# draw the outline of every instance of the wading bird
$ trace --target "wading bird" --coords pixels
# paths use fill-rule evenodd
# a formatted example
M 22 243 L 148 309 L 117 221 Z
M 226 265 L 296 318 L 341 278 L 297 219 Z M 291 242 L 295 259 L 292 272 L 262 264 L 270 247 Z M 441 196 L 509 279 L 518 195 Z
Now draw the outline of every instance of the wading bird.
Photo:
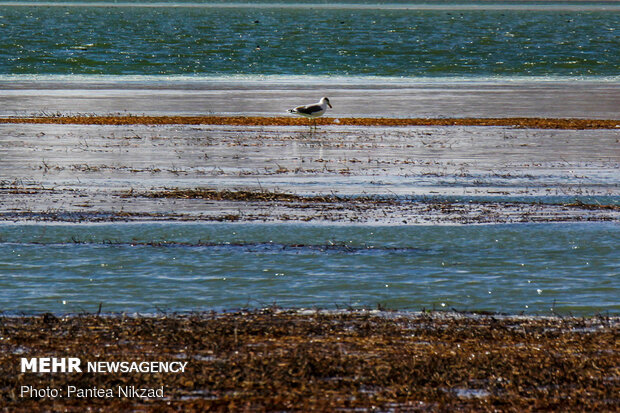
M 324 114 L 328 105 L 331 109 L 332 107 L 327 97 L 323 97 L 318 103 L 307 105 L 299 106 L 293 109 L 289 109 L 288 112 L 289 113 L 309 118 L 313 120 L 313 125 L 316 130 L 316 119 Z

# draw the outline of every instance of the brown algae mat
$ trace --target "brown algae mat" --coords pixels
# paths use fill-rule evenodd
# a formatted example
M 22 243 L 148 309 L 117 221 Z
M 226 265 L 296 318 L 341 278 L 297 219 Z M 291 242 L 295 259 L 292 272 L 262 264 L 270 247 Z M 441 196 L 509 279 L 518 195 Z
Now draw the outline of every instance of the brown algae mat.
M 589 119 L 571 118 L 517 118 L 513 117 L 501 118 L 337 118 L 324 117 L 315 120 L 317 125 L 368 126 L 497 126 L 539 129 L 613 129 L 620 128 L 620 120 Z M 191 125 L 228 125 L 251 126 L 290 126 L 307 125 L 311 123 L 306 119 L 295 117 L 222 116 L 160 116 L 110 115 L 106 116 L 88 115 L 66 116 L 23 117 L 14 117 L 0 118 L 0 123 L 68 124 L 95 125 L 131 125 L 135 124 L 152 125 L 180 124 Z
M 22 316 L 0 318 L 1 354 L 0 400 L 4 411 L 18 412 L 45 411 L 285 411 L 495 411 L 512 412 L 535 411 L 618 411 L 620 407 L 620 341 L 618 317 L 600 316 L 591 318 L 553 317 L 528 317 L 429 312 L 409 313 L 378 311 L 304 311 L 272 309 L 251 311 L 130 317 L 122 315 Z M 83 368 L 90 362 L 187 362 L 184 372 L 123 372 L 21 373 L 20 359 L 34 357 L 79 357 Z M 161 392 L 149 398 L 138 397 L 141 388 Z M 130 386 L 138 390 L 129 397 L 117 392 Z M 32 392 L 51 392 L 56 389 L 56 398 Z M 93 398 L 97 391 L 111 393 Z
M 305 196 L 289 193 L 266 191 L 228 190 L 220 190 L 213 188 L 192 188 L 188 189 L 172 188 L 165 188 L 159 191 L 142 192 L 131 190 L 121 194 L 122 198 L 138 197 L 155 198 L 190 199 L 201 199 L 215 201 L 230 201 L 253 202 L 261 201 L 268 202 L 313 203 L 332 203 L 379 204 L 397 205 L 399 201 L 392 198 L 376 196 L 360 196 L 348 197 L 331 194 L 325 195 Z M 565 208 L 577 208 L 589 210 L 620 210 L 620 205 L 608 204 L 588 204 L 578 200 L 570 203 L 556 204 Z M 437 202 L 426 202 L 436 208 L 450 209 L 453 203 L 449 201 Z M 20 193 L 18 189 L 13 192 L 7 190 L 7 193 Z M 521 204 L 534 204 L 534 202 L 521 202 Z

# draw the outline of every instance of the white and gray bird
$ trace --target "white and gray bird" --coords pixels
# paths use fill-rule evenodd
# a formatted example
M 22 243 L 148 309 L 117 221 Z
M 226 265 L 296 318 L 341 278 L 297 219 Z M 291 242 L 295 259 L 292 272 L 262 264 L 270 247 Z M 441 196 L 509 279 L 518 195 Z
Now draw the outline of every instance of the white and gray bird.
M 332 109 L 332 106 L 329 101 L 328 97 L 324 97 L 317 103 L 308 105 L 304 105 L 293 108 L 288 110 L 288 114 L 289 113 L 301 116 L 308 118 L 313 119 L 316 128 L 316 119 L 324 114 L 328 106 Z
M 326 112 L 327 106 L 332 107 L 327 97 L 324 97 L 317 103 L 309 105 L 305 105 L 299 106 L 293 109 L 289 109 L 288 112 L 294 114 L 310 118 L 316 118 L 321 116 Z

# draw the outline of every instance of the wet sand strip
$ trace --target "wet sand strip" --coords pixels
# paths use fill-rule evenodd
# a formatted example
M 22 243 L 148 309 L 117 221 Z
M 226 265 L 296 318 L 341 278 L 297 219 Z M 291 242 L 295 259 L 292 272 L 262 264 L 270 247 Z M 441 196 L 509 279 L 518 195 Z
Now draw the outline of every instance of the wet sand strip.
M 383 411 L 617 411 L 620 406 L 618 317 L 573 318 L 565 316 L 529 317 L 433 312 L 409 313 L 357 310 L 327 312 L 271 309 L 265 310 L 142 317 L 87 315 L 58 316 L 50 314 L 1 318 L 0 366 L 4 373 L 0 379 L 0 395 L 5 409 L 12 412 L 53 411 L 149 411 L 354 411 L 373 408 Z M 18 372 L 21 357 L 78 357 L 82 363 L 101 361 L 137 361 L 188 362 L 184 373 L 107 373 L 38 374 Z M 118 397 L 118 387 L 163 389 L 164 397 L 147 399 Z M 66 397 L 68 385 L 80 389 L 112 389 L 114 397 Z M 19 397 L 22 387 L 38 389 L 58 388 L 65 397 Z
M 351 117 L 339 118 L 324 117 L 315 120 L 317 125 L 370 126 L 498 126 L 520 128 L 543 129 L 568 129 L 572 130 L 591 129 L 613 129 L 620 128 L 620 120 L 583 119 L 577 118 L 516 118 L 512 117 L 502 118 L 370 118 L 366 117 L 358 118 Z M 310 120 L 294 117 L 223 116 L 86 116 L 79 116 L 12 117 L 0 118 L 0 123 L 59 124 L 100 125 L 167 125 L 172 124 L 195 125 L 226 125 L 249 126 L 291 126 L 310 125 Z

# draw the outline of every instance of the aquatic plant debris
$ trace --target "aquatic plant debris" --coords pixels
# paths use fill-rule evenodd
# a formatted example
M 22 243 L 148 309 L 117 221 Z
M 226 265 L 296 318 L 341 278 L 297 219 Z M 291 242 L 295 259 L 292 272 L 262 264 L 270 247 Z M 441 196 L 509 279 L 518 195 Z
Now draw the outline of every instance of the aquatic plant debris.
M 331 118 L 327 117 L 315 120 L 318 125 L 361 126 L 499 126 L 519 128 L 546 129 L 614 129 L 620 128 L 620 120 L 568 118 L 525 118 L 517 117 L 495 118 L 381 118 L 355 117 Z M 80 115 L 74 116 L 61 114 L 57 116 L 27 117 L 8 117 L 0 118 L 0 123 L 62 124 L 99 125 L 167 125 L 172 124 L 195 125 L 226 125 L 249 126 L 296 126 L 309 124 L 306 119 L 290 117 L 227 116 L 142 116 L 134 115 L 120 116 Z
M 233 190 L 220 190 L 213 188 L 165 188 L 164 190 L 148 192 L 129 191 L 120 195 L 125 198 L 134 197 L 159 198 L 198 199 L 221 201 L 230 201 L 253 202 L 260 201 L 269 202 L 314 203 L 356 203 L 361 204 L 368 203 L 393 205 L 413 202 L 429 204 L 429 208 L 450 210 L 452 205 L 459 203 L 446 200 L 439 201 L 433 200 L 414 200 L 401 197 L 399 198 L 384 196 L 338 196 L 333 194 L 305 196 L 289 193 L 265 191 Z M 615 210 L 620 211 L 620 205 L 587 203 L 578 200 L 573 202 L 556 205 L 566 208 L 571 208 L 591 210 Z M 534 202 L 524 202 L 512 201 L 513 204 L 522 204 L 526 205 L 535 204 Z M 494 204 L 489 201 L 480 201 L 481 204 Z
M 35 410 L 83 411 L 87 406 L 93 411 L 341 411 L 376 409 L 384 411 L 574 411 L 617 411 L 620 407 L 620 378 L 619 317 L 576 318 L 567 316 L 531 317 L 435 312 L 406 313 L 362 310 L 353 311 L 283 310 L 273 307 L 268 309 L 214 313 L 139 316 L 87 314 L 4 317 L 0 320 L 1 346 L 0 367 L 4 373 L 0 379 L 0 395 L 6 410 L 13 412 L 29 412 Z M 182 374 L 97 374 L 91 373 L 50 375 L 18 372 L 20 357 L 64 357 L 69 356 L 94 361 L 188 361 L 186 372 Z M 164 398 L 20 398 L 17 393 L 20 386 L 64 388 L 69 385 L 85 388 L 112 388 L 123 385 L 152 388 L 164 387 Z

